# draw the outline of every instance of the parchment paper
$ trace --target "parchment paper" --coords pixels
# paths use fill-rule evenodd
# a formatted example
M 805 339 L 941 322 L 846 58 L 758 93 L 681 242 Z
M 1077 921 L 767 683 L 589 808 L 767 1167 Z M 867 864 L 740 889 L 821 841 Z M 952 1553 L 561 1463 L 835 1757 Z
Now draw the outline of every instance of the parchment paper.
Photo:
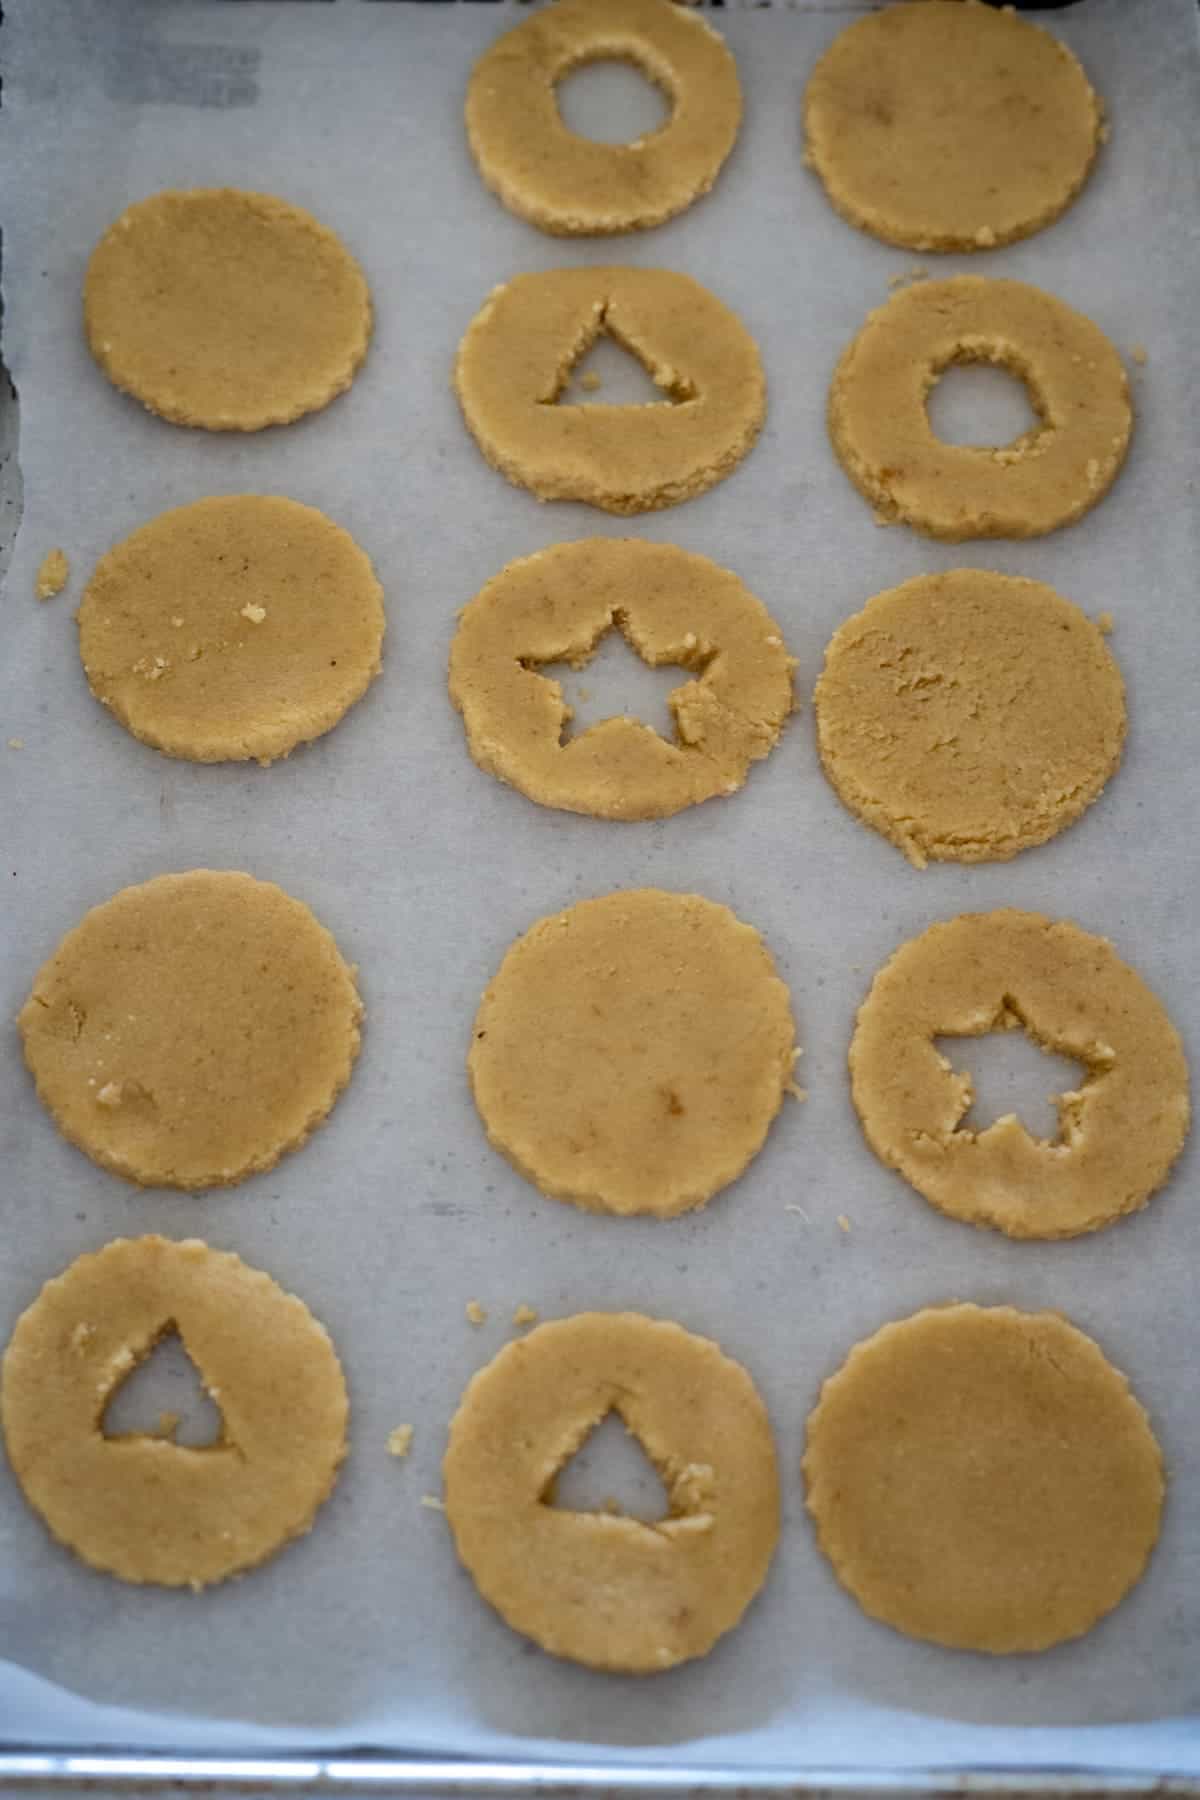
M 519 14 L 505 5 L 123 3 L 8 0 L 1 144 L 6 355 L 19 392 L 25 515 L 8 582 L 0 686 L 0 754 L 6 911 L 1 1011 L 10 1020 L 63 931 L 117 888 L 170 868 L 245 866 L 308 902 L 360 968 L 370 1018 L 361 1064 L 326 1130 L 268 1176 L 204 1197 L 139 1192 L 102 1173 L 62 1140 L 35 1099 L 13 1028 L 0 1038 L 1 1334 L 51 1274 L 114 1235 L 156 1230 L 234 1248 L 305 1298 L 339 1343 L 353 1395 L 353 1454 L 311 1538 L 251 1576 L 200 1597 L 136 1590 L 88 1571 L 52 1543 L 6 1473 L 0 1480 L 0 1731 L 12 1742 L 244 1748 L 291 1744 L 620 1756 L 683 1763 L 910 1765 L 1055 1762 L 1200 1771 L 1200 1436 L 1196 1422 L 1196 1163 L 1186 1153 L 1168 1189 L 1132 1222 L 1066 1245 L 1018 1244 L 942 1219 L 872 1157 L 855 1124 L 843 1065 L 854 1012 L 880 962 L 933 919 L 1008 903 L 1047 910 L 1109 935 L 1167 1001 L 1194 1053 L 1200 1017 L 1195 947 L 1197 712 L 1198 111 L 1196 10 L 1189 0 L 1089 0 L 1051 23 L 1079 52 L 1110 107 L 1114 136 L 1079 204 L 1045 235 L 985 258 L 924 261 L 1029 279 L 1087 310 L 1124 350 L 1144 343 L 1134 450 L 1114 493 L 1080 525 L 1039 542 L 941 547 L 874 523 L 827 449 L 822 408 L 835 355 L 913 256 L 877 245 L 836 218 L 799 160 L 798 103 L 806 73 L 852 7 L 715 13 L 738 56 L 748 104 L 743 136 L 713 195 L 663 230 L 613 243 L 552 241 L 508 215 L 481 187 L 463 141 L 460 100 L 470 61 Z M 798 1468 L 806 1411 L 852 1344 L 884 1321 L 949 1296 L 1061 1309 L 1099 1340 L 1150 1408 L 1172 1475 L 1164 1532 L 1146 1580 L 1084 1641 L 1040 1657 L 995 1660 L 920 1647 L 867 1620 L 836 1584 L 805 1519 Z M 456 1564 L 443 1516 L 419 1503 L 437 1488 L 446 1425 L 467 1377 L 505 1342 L 518 1301 L 549 1314 L 636 1307 L 715 1336 L 755 1374 L 777 1427 L 787 1514 L 772 1576 L 744 1625 L 699 1664 L 644 1682 L 595 1675 L 537 1654 L 495 1619 Z M 795 996 L 809 1101 L 788 1104 L 747 1175 L 704 1213 L 667 1225 L 589 1217 L 541 1197 L 486 1146 L 462 1067 L 474 1005 L 505 948 L 533 919 L 580 897 L 648 883 L 722 899 L 763 931 Z M 799 660 L 804 710 L 744 792 L 659 825 L 609 825 L 538 809 L 473 766 L 443 681 L 456 610 L 511 556 L 594 531 L 674 541 L 734 568 L 777 615 Z M 917 871 L 840 807 L 818 769 L 807 700 L 830 632 L 873 593 L 914 573 L 961 563 L 1035 575 L 1114 621 L 1133 722 L 1124 768 L 1082 824 L 1010 865 Z M 370 551 L 388 594 L 385 675 L 332 736 L 268 771 L 181 765 L 135 743 L 88 695 L 71 614 L 89 570 L 108 545 L 165 507 L 227 491 L 277 491 L 322 506 Z M 762 345 L 771 405 L 764 437 L 736 475 L 693 504 L 633 522 L 534 501 L 484 466 L 448 387 L 456 342 L 491 285 L 525 268 L 624 261 L 685 269 L 736 309 Z M 349 394 L 303 424 L 246 438 L 176 430 L 112 390 L 90 361 L 80 331 L 79 285 L 90 246 L 126 203 L 158 188 L 225 182 L 278 192 L 310 208 L 345 237 L 368 271 L 379 321 L 367 364 Z M 57 543 L 72 557 L 71 591 L 43 607 L 31 598 L 35 565 Z M 389 1428 L 416 1424 L 409 1460 L 386 1456 Z M 491 1309 L 479 1331 L 463 1318 L 470 1296 Z

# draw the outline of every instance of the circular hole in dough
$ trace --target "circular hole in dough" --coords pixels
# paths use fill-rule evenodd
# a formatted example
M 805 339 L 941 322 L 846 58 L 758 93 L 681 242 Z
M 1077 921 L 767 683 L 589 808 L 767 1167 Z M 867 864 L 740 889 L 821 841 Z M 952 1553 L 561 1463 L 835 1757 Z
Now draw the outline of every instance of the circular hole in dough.
M 229 188 L 162 191 L 128 207 L 100 239 L 88 262 L 83 291 L 85 333 L 92 355 L 112 383 L 170 422 L 211 430 L 251 431 L 292 420 L 323 407 L 349 386 L 366 353 L 371 327 L 371 297 L 361 268 L 339 239 L 308 212 L 272 196 Z
M 385 622 L 381 590 L 368 558 L 347 533 L 315 509 L 279 496 L 240 495 L 207 499 L 158 515 L 103 556 L 89 580 L 79 611 L 81 657 L 93 693 L 134 736 L 174 757 L 204 762 L 256 759 L 264 765 L 332 729 L 379 672 Z
M 481 1594 L 511 1626 L 551 1653 L 596 1668 L 646 1675 L 705 1654 L 721 1634 L 736 1626 L 765 1579 L 779 1532 L 779 1491 L 774 1443 L 766 1409 L 748 1373 L 713 1342 L 671 1323 L 628 1313 L 586 1313 L 542 1325 L 506 1347 L 470 1381 L 452 1423 L 443 1467 L 446 1510 L 458 1553 Z M 669 1517 L 651 1525 L 622 1513 L 569 1511 L 549 1504 L 557 1474 L 595 1427 L 614 1410 L 640 1441 L 669 1495 Z
M 614 892 L 537 921 L 509 950 L 479 1004 L 468 1061 L 472 1090 L 491 1143 L 542 1192 L 591 1210 L 668 1217 L 701 1205 L 739 1176 L 760 1148 L 791 1084 L 795 1049 L 790 997 L 759 934 L 725 907 L 698 896 L 645 889 Z
M 230 1185 L 274 1165 L 285 1151 L 299 1147 L 328 1114 L 348 1080 L 359 1049 L 362 1008 L 352 970 L 310 910 L 275 886 L 240 872 L 200 870 L 164 875 L 126 889 L 89 911 L 40 970 L 18 1020 L 39 1097 L 65 1136 L 100 1165 L 140 1185 L 193 1189 Z
M 1038 1651 L 1081 1635 L 1117 1605 L 1141 1576 L 1157 1538 L 1165 1489 L 1161 1454 L 1145 1411 L 1094 1341 L 1059 1315 L 955 1303 L 889 1324 L 858 1345 L 825 1385 L 808 1423 L 803 1470 L 819 1543 L 841 1581 L 867 1613 L 907 1635 L 952 1648 L 1003 1654 Z
M 855 21 L 839 34 L 813 70 L 805 95 L 806 161 L 816 170 L 834 207 L 849 221 L 889 243 L 921 251 L 976 251 L 1027 237 L 1055 220 L 1077 195 L 1089 174 L 1104 134 L 1102 107 L 1077 59 L 1057 38 L 1008 10 L 957 0 L 904 1 Z
M 176 1242 L 152 1236 L 113 1241 L 98 1252 L 83 1255 L 45 1286 L 17 1323 L 3 1359 L 0 1408 L 8 1457 L 26 1498 L 56 1539 L 93 1567 L 130 1582 L 199 1589 L 257 1565 L 310 1528 L 345 1456 L 348 1401 L 342 1370 L 329 1335 L 298 1298 L 283 1291 L 269 1276 L 197 1240 Z M 222 1416 L 222 1434 L 212 1446 L 187 1448 L 162 1435 L 135 1433 L 109 1439 L 100 1426 L 112 1392 L 170 1330 L 177 1331 Z
M 814 698 L 818 746 L 826 773 L 846 807 L 898 846 L 916 868 L 932 860 L 969 862 L 1003 860 L 1046 840 L 1075 820 L 1096 800 L 1121 759 L 1126 723 L 1123 681 L 1101 632 L 1078 608 L 1043 583 L 982 570 L 962 569 L 917 577 L 876 596 L 832 636 Z
M 541 804 L 610 819 L 661 819 L 713 796 L 731 794 L 742 786 L 752 764 L 773 749 L 793 705 L 792 662 L 772 616 L 730 571 L 675 547 L 629 539 L 594 538 L 552 547 L 506 565 L 462 612 L 450 654 L 450 696 L 463 717 L 470 753 L 480 766 Z M 668 699 L 675 723 L 674 742 L 635 718 L 610 717 L 564 742 L 563 733 L 572 715 L 559 683 L 538 670 L 562 660 L 582 670 L 606 632 L 615 628 L 651 667 L 678 664 L 685 678 Z

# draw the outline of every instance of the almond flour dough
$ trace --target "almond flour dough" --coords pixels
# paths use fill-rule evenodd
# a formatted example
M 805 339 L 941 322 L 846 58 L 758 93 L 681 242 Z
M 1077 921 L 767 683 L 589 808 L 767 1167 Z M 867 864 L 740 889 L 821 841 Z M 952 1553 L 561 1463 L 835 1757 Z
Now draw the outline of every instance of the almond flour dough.
M 69 578 L 70 570 L 68 558 L 61 548 L 53 548 L 46 555 L 39 566 L 35 579 L 35 595 L 38 600 L 44 601 L 57 596 L 65 586 Z
M 834 41 L 812 72 L 805 96 L 806 161 L 818 172 L 833 205 L 847 220 L 889 243 L 924 252 L 984 250 L 1028 236 L 1054 221 L 1080 192 L 1102 141 L 1103 110 L 1078 61 L 1060 41 L 1018 15 L 967 0 L 903 0 L 851 23 Z
M 85 333 L 91 353 L 111 382 L 172 423 L 209 429 L 250 431 L 288 422 L 324 406 L 349 386 L 366 353 L 371 327 L 371 300 L 363 271 L 340 240 L 308 212 L 272 196 L 229 188 L 162 191 L 127 208 L 102 237 L 89 260 L 83 291 Z
M 508 208 L 548 233 L 598 235 L 652 227 L 677 214 L 710 189 L 737 136 L 742 106 L 736 63 L 721 38 L 700 14 L 661 0 L 557 0 L 502 35 L 475 65 L 468 88 L 465 108 L 468 141 L 484 181 Z M 601 58 L 629 61 L 662 90 L 673 110 L 664 127 L 624 145 L 595 142 L 568 130 L 559 113 L 555 84 L 573 70 Z
M 725 907 L 695 895 L 645 889 L 613 892 L 538 921 L 509 949 L 477 1012 L 468 1063 L 472 1090 L 490 1140 L 518 1171 L 547 1194 L 592 1210 L 668 1217 L 701 1205 L 739 1176 L 760 1148 L 790 1084 L 794 1057 L 794 1027 L 788 993 L 760 936 Z
M 1115 1607 L 1141 1576 L 1159 1532 L 1164 1486 L 1161 1453 L 1144 1409 L 1093 1340 L 1057 1314 L 955 1303 L 889 1324 L 855 1347 L 841 1369 L 826 1382 L 808 1424 L 803 1470 L 818 1540 L 840 1580 L 867 1613 L 907 1635 L 953 1648 L 1001 1654 L 1038 1651 L 1081 1635 Z
M 1083 612 L 1043 583 L 981 570 L 960 569 L 916 578 L 876 596 L 833 635 L 814 697 L 818 744 L 825 771 L 846 807 L 897 845 L 918 869 L 930 859 L 967 862 L 1004 860 L 1055 835 L 1090 807 L 1121 760 L 1126 722 L 1123 681 L 1101 632 Z
M 838 363 L 829 396 L 828 425 L 833 446 L 848 475 L 885 522 L 903 522 L 932 537 L 952 541 L 981 537 L 1035 537 L 1076 521 L 1104 496 L 1123 464 L 1133 425 L 1128 379 L 1117 351 L 1098 326 L 1048 293 L 1019 282 L 962 276 L 900 289 L 869 317 Z M 1005 447 L 951 445 L 935 437 L 926 410 L 927 397 L 945 368 L 964 361 L 1000 364 L 1024 382 L 1039 423 Z
M 103 556 L 85 590 L 79 612 L 81 658 L 93 693 L 134 736 L 172 756 L 203 762 L 256 759 L 264 765 L 332 729 L 380 671 L 385 622 L 381 591 L 368 557 L 343 530 L 315 509 L 278 496 L 237 495 L 207 499 L 158 515 Z
M 215 1251 L 200 1241 L 149 1237 L 113 1241 L 98 1252 L 81 1256 L 47 1285 L 18 1321 L 3 1359 L 0 1411 L 8 1456 L 26 1498 L 56 1538 L 93 1567 L 130 1582 L 199 1589 L 259 1564 L 311 1527 L 345 1457 L 348 1402 L 342 1370 L 329 1335 L 301 1301 L 231 1253 Z M 120 1384 L 171 1329 L 177 1330 L 206 1390 L 222 1411 L 222 1433 L 210 1447 L 187 1448 L 160 1434 L 103 1435 L 101 1419 Z
M 713 1342 L 669 1323 L 630 1313 L 586 1313 L 542 1325 L 507 1346 L 470 1381 L 451 1426 L 443 1467 L 447 1515 L 458 1553 L 480 1592 L 513 1629 L 531 1638 L 548 1652 L 599 1669 L 648 1674 L 705 1654 L 740 1619 L 765 1579 L 779 1533 L 780 1502 L 773 1437 L 764 1405 L 749 1375 Z M 577 1512 L 553 1506 L 554 1482 L 577 1449 L 609 1412 L 616 1412 L 643 1447 L 669 1495 L 669 1517 L 652 1524 L 609 1512 Z
M 663 269 L 579 267 L 520 275 L 494 290 L 462 338 L 453 380 L 468 427 L 489 464 L 542 500 L 580 500 L 617 515 L 661 509 L 692 498 L 726 477 L 755 443 L 765 415 L 765 380 L 757 346 L 736 315 L 691 277 Z M 575 366 L 604 331 L 640 361 L 667 398 L 664 402 L 637 405 L 590 402 L 556 405 Z
M 239 872 L 200 870 L 161 876 L 124 890 L 87 913 L 40 970 L 18 1020 L 38 1094 L 65 1136 L 100 1165 L 140 1185 L 195 1189 L 234 1184 L 300 1146 L 326 1117 L 347 1082 L 359 1048 L 362 1007 L 353 976 L 331 936 L 306 907 L 275 886 Z
M 939 922 L 900 948 L 878 974 L 859 1012 L 849 1055 L 853 1100 L 867 1140 L 881 1160 L 901 1173 L 932 1205 L 951 1216 L 1019 1238 L 1062 1239 L 1095 1230 L 1142 1206 L 1163 1182 L 1183 1145 L 1190 1118 L 1188 1070 L 1180 1038 L 1159 1000 L 1105 940 L 1068 922 L 1008 909 Z M 972 1083 L 934 1045 L 937 1036 L 975 1036 L 1022 1027 L 1041 1048 L 1081 1062 L 1089 1072 L 1078 1091 L 1057 1096 L 1061 1138 L 1053 1143 L 1033 1138 L 1016 1116 L 1007 1114 L 979 1133 L 959 1125 L 973 1101 Z
M 661 819 L 715 795 L 729 795 L 742 786 L 751 766 L 774 746 L 793 705 L 792 669 L 778 624 L 736 576 L 705 558 L 643 540 L 596 538 L 557 545 L 507 565 L 463 611 L 450 654 L 450 696 L 463 717 L 471 754 L 478 765 L 541 804 L 610 819 Z M 651 667 L 680 663 L 690 676 L 668 699 L 677 727 L 673 743 L 636 718 L 611 717 L 564 743 L 561 732 L 572 715 L 558 682 L 538 673 L 540 666 L 564 660 L 583 669 L 605 632 L 615 626 Z

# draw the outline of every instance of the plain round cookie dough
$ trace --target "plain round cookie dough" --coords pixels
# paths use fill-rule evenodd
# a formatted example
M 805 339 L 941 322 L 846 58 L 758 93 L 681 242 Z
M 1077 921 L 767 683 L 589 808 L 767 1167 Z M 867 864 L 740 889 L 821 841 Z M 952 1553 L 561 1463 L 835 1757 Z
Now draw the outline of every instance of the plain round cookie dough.
M 479 766 L 540 804 L 609 819 L 661 819 L 713 796 L 731 794 L 743 785 L 751 765 L 772 750 L 794 704 L 791 659 L 777 625 L 760 601 L 729 570 L 674 546 L 631 539 L 595 538 L 557 545 L 510 563 L 463 609 L 450 654 L 450 698 L 463 717 L 470 753 Z M 667 700 L 676 724 L 674 742 L 635 718 L 612 716 L 563 743 L 562 732 L 572 715 L 559 682 L 539 673 L 539 667 L 563 660 L 582 670 L 606 632 L 615 627 L 650 666 L 681 664 L 690 677 Z
M 765 1579 L 779 1533 L 780 1502 L 773 1436 L 765 1407 L 748 1373 L 713 1342 L 672 1324 L 631 1313 L 586 1313 L 542 1325 L 506 1346 L 468 1385 L 452 1423 L 443 1468 L 446 1511 L 458 1553 L 481 1594 L 511 1626 L 551 1653 L 599 1669 L 645 1674 L 703 1655 L 739 1621 Z M 613 1411 L 644 1448 L 668 1492 L 669 1516 L 652 1524 L 611 1512 L 578 1512 L 553 1506 L 554 1481 L 589 1433 Z
M 1158 1534 L 1165 1489 L 1161 1453 L 1144 1409 L 1093 1340 L 1057 1314 L 957 1304 L 926 1310 L 884 1327 L 854 1348 L 840 1370 L 825 1382 L 808 1424 L 803 1470 L 819 1543 L 841 1581 L 868 1614 L 907 1635 L 953 1648 L 1001 1654 L 1038 1651 L 1083 1634 L 1119 1603 L 1141 1576 Z
M 1098 797 L 1121 759 L 1126 723 L 1123 681 L 1101 631 L 1081 610 L 1044 583 L 982 570 L 960 569 L 917 577 L 877 595 L 833 634 L 814 696 L 818 746 L 825 772 L 847 808 L 898 846 L 918 869 L 931 859 L 967 862 L 1004 860 L 1053 836 L 1080 816 Z
M 474 66 L 467 91 L 465 113 L 469 145 L 486 185 L 512 211 L 552 235 L 601 235 L 652 227 L 681 212 L 710 189 L 736 138 L 743 105 L 735 61 L 721 37 L 699 14 L 664 0 L 557 0 L 503 34 Z M 662 128 L 626 144 L 600 144 L 567 128 L 558 109 L 556 83 L 576 68 L 604 58 L 631 62 L 666 95 L 672 114 Z
M 591 1210 L 669 1217 L 699 1206 L 740 1175 L 761 1147 L 792 1081 L 794 1028 L 788 992 L 761 937 L 727 908 L 696 895 L 642 889 L 613 892 L 539 920 L 508 950 L 477 1011 L 468 1063 L 473 1094 L 491 1143 L 541 1192 Z
M 937 923 L 899 948 L 877 975 L 858 1015 L 849 1055 L 853 1100 L 868 1143 L 883 1162 L 901 1173 L 933 1206 L 953 1217 L 1019 1238 L 1062 1239 L 1095 1230 L 1143 1206 L 1165 1179 L 1184 1142 L 1190 1118 L 1188 1070 L 1181 1041 L 1161 1002 L 1105 939 L 1034 913 L 1004 910 Z M 974 1099 L 970 1076 L 957 1072 L 933 1041 L 940 1036 L 975 1036 L 1022 1027 L 1041 1048 L 1077 1060 L 1089 1071 L 1079 1090 L 1057 1096 L 1061 1135 L 1055 1143 L 1033 1138 L 1015 1115 L 1006 1115 L 979 1132 L 959 1126 Z
M 902 522 L 934 538 L 957 542 L 971 537 L 1036 537 L 1076 521 L 1104 496 L 1124 462 L 1133 422 L 1128 379 L 1117 351 L 1097 325 L 1055 297 L 1025 283 L 969 275 L 902 288 L 872 314 L 840 358 L 829 393 L 828 424 L 833 447 L 852 482 L 874 506 L 881 523 Z M 927 412 L 927 397 L 945 368 L 964 361 L 996 363 L 1023 381 L 1039 423 L 1005 447 L 951 445 L 934 436 Z
M 684 274 L 660 269 L 581 266 L 519 275 L 493 291 L 461 340 L 453 380 L 467 425 L 488 463 L 541 500 L 579 500 L 618 515 L 658 510 L 695 497 L 727 476 L 753 446 L 765 416 L 765 380 L 757 346 L 737 316 L 704 287 Z M 576 365 L 604 331 L 642 363 L 668 400 L 640 405 L 601 403 L 555 404 Z
M 89 911 L 40 970 L 18 1020 L 37 1093 L 66 1138 L 100 1165 L 140 1185 L 195 1189 L 229 1185 L 273 1166 L 284 1152 L 299 1147 L 325 1119 L 349 1078 L 359 1047 L 362 1009 L 353 972 L 310 910 L 277 887 L 242 872 L 199 870 L 161 876 L 124 890 Z
M 9 1459 L 26 1498 L 56 1539 L 93 1567 L 131 1582 L 200 1589 L 260 1563 L 310 1528 L 345 1458 L 348 1399 L 342 1371 L 330 1336 L 300 1300 L 231 1253 L 215 1251 L 196 1239 L 174 1242 L 152 1236 L 112 1241 L 99 1252 L 83 1255 L 47 1284 L 18 1321 L 3 1359 L 0 1411 Z M 206 1390 L 221 1409 L 222 1431 L 213 1445 L 192 1449 L 151 1434 L 103 1435 L 102 1417 L 117 1388 L 171 1328 L 178 1332 Z
M 157 516 L 104 555 L 86 587 L 78 613 L 81 658 L 93 693 L 135 737 L 172 756 L 203 762 L 256 759 L 264 765 L 332 729 L 380 671 L 385 622 L 381 590 L 368 558 L 345 531 L 314 508 L 279 496 L 237 495 L 204 499 Z
M 83 288 L 84 325 L 89 348 L 109 381 L 170 422 L 212 430 L 252 431 L 289 422 L 323 407 L 349 386 L 366 353 L 371 327 L 371 297 L 361 268 L 340 240 L 308 212 L 273 196 L 229 188 L 162 191 L 128 207 L 100 239 L 89 260 Z
M 963 0 L 901 1 L 853 22 L 840 33 L 813 70 L 805 94 L 806 163 L 816 170 L 834 207 L 851 223 L 892 244 L 924 252 L 984 250 L 1028 236 L 1055 220 L 1079 193 L 1093 165 L 1104 132 L 1102 107 L 1077 59 L 1057 38 L 1010 11 Z

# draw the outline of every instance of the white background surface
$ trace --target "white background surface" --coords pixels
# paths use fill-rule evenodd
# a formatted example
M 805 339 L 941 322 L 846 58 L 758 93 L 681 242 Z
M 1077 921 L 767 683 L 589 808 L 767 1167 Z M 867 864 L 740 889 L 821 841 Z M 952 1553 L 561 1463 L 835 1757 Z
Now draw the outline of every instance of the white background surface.
M 369 1015 L 362 1060 L 327 1129 L 271 1174 L 209 1197 L 136 1192 L 62 1142 L 35 1099 L 12 1028 L 0 1043 L 0 1338 L 50 1274 L 115 1235 L 157 1230 L 233 1248 L 305 1298 L 340 1345 L 353 1397 L 352 1457 L 312 1537 L 255 1574 L 201 1597 L 134 1590 L 89 1571 L 53 1545 L 5 1473 L 0 1488 L 0 1735 L 20 1741 L 204 1747 L 364 1742 L 397 1748 L 592 1753 L 694 1763 L 1088 1762 L 1200 1769 L 1200 1443 L 1195 1416 L 1197 1218 L 1193 1152 L 1142 1216 L 1094 1237 L 1062 1245 L 1015 1244 L 943 1219 L 871 1157 L 853 1118 L 843 1064 L 854 1012 L 879 962 L 932 919 L 1008 903 L 1039 908 L 1107 934 L 1167 1000 L 1194 1054 L 1200 1018 L 1194 946 L 1197 629 L 1197 70 L 1195 9 L 1185 0 L 1092 0 L 1054 19 L 1109 102 L 1114 136 L 1079 204 L 1050 232 L 968 266 L 1035 281 L 1089 312 L 1122 349 L 1147 345 L 1131 460 L 1111 496 L 1077 527 L 1037 543 L 940 546 L 874 524 L 827 449 L 822 406 L 836 354 L 913 256 L 877 245 L 837 219 L 800 163 L 799 99 L 808 69 L 847 15 L 824 7 L 714 14 L 737 54 L 748 105 L 744 131 L 714 194 L 669 226 L 635 239 L 573 243 L 545 238 L 506 213 L 477 180 L 461 130 L 461 95 L 471 59 L 517 14 L 502 6 L 169 4 L 9 0 L 1 138 L 7 358 L 20 394 L 26 515 L 8 581 L 0 688 L 0 765 L 5 913 L 0 1011 L 13 1017 L 40 963 L 87 907 L 158 871 L 201 865 L 247 867 L 307 901 L 359 967 Z M 1126 1370 L 1156 1422 L 1172 1477 L 1164 1534 L 1145 1582 L 1086 1640 L 1040 1657 L 994 1661 L 913 1644 L 868 1621 L 835 1583 L 806 1522 L 798 1470 L 805 1412 L 853 1342 L 888 1319 L 949 1296 L 1062 1308 Z M 743 1626 L 702 1662 L 650 1681 L 601 1677 L 541 1656 L 493 1617 L 456 1564 L 443 1519 L 418 1501 L 437 1487 L 445 1427 L 467 1377 L 505 1341 L 518 1300 L 553 1316 L 587 1307 L 637 1307 L 714 1336 L 755 1374 L 777 1429 L 785 1496 L 784 1534 L 769 1582 Z M 702 1214 L 669 1224 L 588 1217 L 541 1197 L 486 1146 L 462 1068 L 474 1004 L 507 944 L 535 918 L 585 895 L 649 883 L 724 900 L 763 931 L 795 998 L 809 1102 L 787 1105 L 750 1172 Z M 471 764 L 443 680 L 455 612 L 509 557 L 592 531 L 673 541 L 734 568 L 777 616 L 798 659 L 803 712 L 742 793 L 658 825 L 610 825 L 537 809 Z M 819 772 L 807 699 L 831 630 L 882 586 L 963 563 L 1046 578 L 1091 612 L 1111 611 L 1132 714 L 1126 763 L 1099 806 L 1059 840 L 1008 865 L 918 872 L 842 810 Z M 332 736 L 271 770 L 190 767 L 136 744 L 89 697 L 71 616 L 88 571 L 107 546 L 168 505 L 235 490 L 281 492 L 322 507 L 369 550 L 387 592 L 384 676 Z M 624 261 L 685 269 L 738 311 L 763 348 L 771 411 L 761 442 L 733 477 L 693 504 L 632 522 L 535 502 L 486 467 L 464 429 L 448 381 L 458 337 L 492 285 L 525 268 Z M 125 204 L 159 187 L 226 183 L 272 190 L 310 208 L 342 235 L 366 268 L 378 314 L 371 354 L 350 393 L 304 423 L 244 439 L 187 432 L 158 421 L 109 387 L 86 355 L 78 296 L 88 249 Z M 31 600 L 36 563 L 56 543 L 73 559 L 69 594 L 43 607 Z M 387 1431 L 402 1419 L 418 1428 L 407 1463 L 387 1458 Z M 492 1309 L 480 1332 L 462 1316 L 471 1295 Z

